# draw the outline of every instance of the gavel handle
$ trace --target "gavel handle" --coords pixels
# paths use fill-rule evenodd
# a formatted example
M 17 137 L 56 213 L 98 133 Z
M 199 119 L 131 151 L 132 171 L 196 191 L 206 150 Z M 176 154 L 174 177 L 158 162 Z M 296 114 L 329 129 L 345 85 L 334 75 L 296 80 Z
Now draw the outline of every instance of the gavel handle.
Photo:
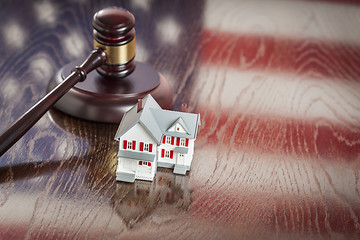
M 99 67 L 106 62 L 107 55 L 103 49 L 98 48 L 93 50 L 86 60 L 78 67 L 73 70 L 71 74 L 50 92 L 41 99 L 30 109 L 26 112 L 19 118 L 8 128 L 0 135 L 0 157 L 13 145 L 45 114 L 49 109 L 51 107 L 65 94 L 77 83 L 86 79 L 87 73 Z

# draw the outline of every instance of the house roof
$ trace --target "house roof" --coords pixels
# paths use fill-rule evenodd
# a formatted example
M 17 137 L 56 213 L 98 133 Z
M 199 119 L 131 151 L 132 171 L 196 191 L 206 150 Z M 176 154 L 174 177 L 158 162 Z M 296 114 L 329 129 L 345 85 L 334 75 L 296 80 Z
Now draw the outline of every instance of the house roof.
M 196 139 L 197 130 L 200 123 L 200 114 L 196 114 L 184 112 L 180 112 L 167 110 L 163 110 L 153 98 L 150 94 L 143 98 L 143 109 L 138 112 L 137 109 L 137 103 L 130 109 L 125 113 L 115 136 L 115 140 L 119 140 L 121 136 L 136 124 L 139 123 L 145 128 L 159 145 L 164 135 L 169 136 L 180 137 L 192 139 Z M 179 123 L 184 129 L 187 133 L 169 131 L 169 128 L 175 124 L 175 123 Z

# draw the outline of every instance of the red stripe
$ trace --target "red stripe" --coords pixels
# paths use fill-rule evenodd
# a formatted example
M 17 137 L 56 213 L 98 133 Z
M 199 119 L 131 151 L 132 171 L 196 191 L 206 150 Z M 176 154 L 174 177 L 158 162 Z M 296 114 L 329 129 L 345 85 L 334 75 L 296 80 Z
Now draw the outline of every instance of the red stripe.
M 244 35 L 228 32 L 215 33 L 209 30 L 203 32 L 202 40 L 203 44 L 202 56 L 203 64 L 221 65 L 233 67 L 242 71 L 251 70 L 256 70 L 268 72 L 289 72 L 298 75 L 306 75 L 307 77 L 336 78 L 347 80 L 357 81 L 360 74 L 360 68 L 358 63 L 360 62 L 360 44 L 346 44 L 337 42 L 323 41 L 315 39 L 296 39 L 283 37 L 251 35 Z
M 132 142 L 132 149 L 135 150 L 136 148 L 136 141 L 134 139 Z
M 152 149 L 153 145 L 151 144 L 149 144 L 149 152 L 152 152 Z
M 204 123 L 196 141 L 213 145 L 222 144 L 236 148 L 240 146 L 243 151 L 251 150 L 252 151 L 256 149 L 262 153 L 273 154 L 281 154 L 295 156 L 301 153 L 314 158 L 319 158 L 331 160 L 336 160 L 343 159 L 350 162 L 357 161 L 360 154 L 360 125 L 344 125 L 327 121 L 320 121 L 317 119 L 305 121 L 301 119 L 296 119 L 274 115 L 244 115 L 233 111 L 233 109 L 222 109 L 220 117 L 218 112 L 212 109 L 201 108 L 200 114 L 204 116 L 202 120 Z M 220 129 L 225 132 L 219 136 L 217 130 Z M 271 142 L 271 147 L 264 147 L 270 144 Z
M 251 220 L 255 222 L 263 222 L 268 221 L 267 224 L 275 229 L 279 228 L 284 232 L 288 231 L 289 227 L 289 221 L 287 216 L 294 216 L 294 218 L 298 218 L 300 223 L 292 226 L 292 230 L 302 232 L 304 228 L 300 221 L 310 222 L 313 216 L 321 215 L 316 231 L 320 231 L 324 233 L 329 232 L 329 224 L 332 230 L 341 232 L 344 228 L 349 229 L 349 237 L 353 231 L 358 233 L 357 222 L 349 220 L 349 213 L 344 213 L 349 206 L 343 205 L 331 197 L 325 204 L 318 204 L 316 196 L 309 194 L 302 197 L 288 195 L 282 196 L 275 194 L 262 193 L 258 191 L 255 193 L 241 194 L 241 190 L 245 192 L 246 188 L 240 190 L 236 188 L 232 189 L 224 186 L 217 188 L 204 184 L 205 186 L 200 187 L 191 193 L 192 201 L 189 210 L 190 214 L 203 219 L 209 222 L 220 222 L 224 225 L 229 224 L 233 226 L 242 226 L 243 222 L 249 220 L 249 216 L 252 216 Z M 290 206 L 295 206 L 300 209 L 306 209 L 306 211 L 295 211 Z M 353 206 L 354 212 L 358 213 L 360 208 Z M 266 199 L 266 205 L 263 200 L 258 199 Z M 245 211 L 248 216 L 243 216 Z M 326 219 L 334 219 L 332 222 Z M 312 231 L 311 227 L 308 231 Z
M 185 142 L 185 146 L 188 147 L 189 143 L 189 139 L 186 139 Z
M 174 145 L 174 137 L 171 137 L 171 144 Z
M 123 143 L 123 149 L 127 149 L 127 140 L 124 140 Z
M 180 144 L 180 138 L 178 136 L 176 140 L 176 145 L 179 146 Z
M 164 144 L 165 144 L 166 138 L 166 136 L 164 136 L 162 142 Z
M 143 151 L 144 147 L 144 142 L 140 142 L 140 151 Z
M 161 157 L 164 158 L 165 154 L 165 149 L 161 149 Z

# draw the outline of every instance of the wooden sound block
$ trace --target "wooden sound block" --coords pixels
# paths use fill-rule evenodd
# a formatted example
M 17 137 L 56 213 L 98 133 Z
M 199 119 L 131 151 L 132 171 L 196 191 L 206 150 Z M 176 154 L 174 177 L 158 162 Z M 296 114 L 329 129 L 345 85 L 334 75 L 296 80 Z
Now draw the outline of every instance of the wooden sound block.
M 163 109 L 171 109 L 173 104 L 173 91 L 167 79 L 148 64 L 137 62 L 135 70 L 129 75 L 123 78 L 111 77 L 105 77 L 101 75 L 96 71 L 89 73 L 86 80 L 78 83 L 57 102 L 54 107 L 63 112 L 72 116 L 83 119 L 92 121 L 112 123 L 119 123 L 124 113 L 137 102 L 138 98 L 141 98 L 150 93 Z M 73 68 L 82 64 L 80 59 L 69 63 L 59 70 L 53 77 L 49 83 L 47 90 L 49 92 L 69 75 Z

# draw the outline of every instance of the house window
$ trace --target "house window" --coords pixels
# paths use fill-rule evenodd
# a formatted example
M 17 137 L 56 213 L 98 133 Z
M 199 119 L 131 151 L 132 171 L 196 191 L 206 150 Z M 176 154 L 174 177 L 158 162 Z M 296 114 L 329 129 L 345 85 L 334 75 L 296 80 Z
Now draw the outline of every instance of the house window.
M 166 138 L 166 142 L 167 144 L 171 144 L 171 137 L 167 136 Z
M 143 161 L 139 161 L 139 165 L 146 166 L 151 166 L 151 162 Z
M 165 157 L 168 158 L 170 157 L 170 152 L 171 151 L 167 150 L 165 152 Z
M 127 149 L 132 149 L 132 142 L 130 141 L 128 141 L 127 145 Z
M 149 143 L 140 142 L 139 147 L 140 151 L 152 152 L 153 144 Z
M 182 157 L 186 156 L 183 154 L 178 155 L 181 157 Z
M 182 138 L 180 140 L 180 146 L 185 146 L 185 140 L 186 139 Z

